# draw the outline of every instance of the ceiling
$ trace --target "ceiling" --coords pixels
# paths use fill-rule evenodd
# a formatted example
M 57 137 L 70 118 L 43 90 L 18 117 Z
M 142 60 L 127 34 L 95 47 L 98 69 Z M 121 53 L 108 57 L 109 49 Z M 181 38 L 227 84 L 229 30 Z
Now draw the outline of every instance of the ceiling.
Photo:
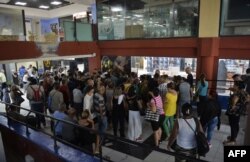
M 82 4 L 86 5 L 91 1 L 93 4 L 94 0 L 0 0 L 0 4 L 10 5 L 12 6 L 25 7 L 39 9 L 47 10 L 51 10 L 67 6 L 74 4 Z M 18 5 L 15 3 L 19 2 L 26 3 L 26 5 Z M 50 2 L 60 2 L 60 4 L 54 5 Z M 48 8 L 40 8 L 38 7 L 42 5 L 44 6 L 48 6 Z
M 72 15 L 79 12 L 88 11 L 89 7 L 96 2 L 94 1 L 96 0 L 0 0 L 0 11 L 2 7 L 3 8 L 6 8 L 24 10 L 25 12 L 25 16 L 28 17 L 32 18 L 33 17 L 49 19 L 49 18 L 62 17 Z M 27 2 L 26 6 L 16 5 L 15 4 L 16 1 L 23 2 Z M 60 1 L 63 3 L 61 4 L 56 6 L 49 3 L 53 1 Z M 38 7 L 41 5 L 49 5 L 49 9 L 42 9 Z
M 71 2 L 63 0 L 4 0 L 0 0 L 1 5 L 2 4 L 18 6 L 22 6 L 23 5 L 17 5 L 14 3 L 18 2 L 22 2 L 27 4 L 23 7 L 38 8 L 39 10 L 39 6 L 43 5 L 44 6 L 48 6 L 49 8 L 45 10 L 49 10 L 53 9 L 58 8 L 72 4 Z M 58 5 L 55 5 L 51 4 L 52 1 L 56 1 L 62 3 Z M 3 3 L 3 2 L 7 2 L 8 3 Z

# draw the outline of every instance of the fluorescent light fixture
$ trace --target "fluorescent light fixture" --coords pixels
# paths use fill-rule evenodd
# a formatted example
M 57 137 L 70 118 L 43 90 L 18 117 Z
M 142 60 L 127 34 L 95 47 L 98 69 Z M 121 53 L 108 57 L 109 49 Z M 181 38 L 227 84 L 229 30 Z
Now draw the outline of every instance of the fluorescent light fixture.
M 123 10 L 122 7 L 111 7 L 111 11 L 114 12 L 119 12 Z
M 17 1 L 19 2 L 15 2 L 15 5 L 19 5 L 24 6 L 28 3 L 24 2 L 21 2 Z
M 49 7 L 50 6 L 40 5 L 39 8 L 44 9 L 48 9 Z
M 139 14 L 134 14 L 134 16 L 140 18 L 144 16 Z
M 52 1 L 51 4 L 54 5 L 59 5 L 63 3 L 59 1 L 58 1 Z

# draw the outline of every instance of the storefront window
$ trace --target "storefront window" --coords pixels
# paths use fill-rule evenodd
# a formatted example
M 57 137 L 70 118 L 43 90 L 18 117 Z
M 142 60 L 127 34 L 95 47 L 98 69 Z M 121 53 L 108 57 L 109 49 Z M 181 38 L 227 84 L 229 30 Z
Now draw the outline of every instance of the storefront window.
M 192 70 L 193 77 L 196 78 L 196 71 L 197 59 L 195 58 L 190 58 L 168 57 L 146 57 L 148 56 L 143 57 L 131 56 L 133 57 L 125 56 L 103 56 L 101 61 L 102 69 L 103 72 L 110 71 L 118 70 L 125 73 L 134 72 L 138 74 L 138 76 L 146 74 L 147 75 L 154 75 L 154 74 L 156 70 L 160 70 L 160 74 L 162 75 L 166 74 L 171 77 L 178 75 L 181 75 L 182 77 L 186 77 L 187 75 L 185 71 L 185 67 L 190 67 Z
M 250 1 L 248 0 L 222 0 L 222 6 L 221 19 L 221 23 L 220 34 L 223 35 L 250 35 Z
M 10 40 L 20 40 L 24 39 L 23 19 L 22 14 L 22 10 L 6 8 L 1 8 L 0 6 L 0 41 L 3 40 L 3 41 Z
M 187 76 L 187 75 L 184 68 L 189 67 L 193 70 L 192 71 L 194 78 L 196 78 L 196 64 L 197 60 L 194 58 L 187 58 L 169 57 L 131 57 L 131 71 L 134 72 L 138 73 L 138 75 L 147 74 L 153 75 L 154 74 L 156 70 L 160 70 L 160 74 L 162 75 L 166 74 L 171 77 L 178 75 L 185 77 Z
M 99 40 L 114 40 L 136 38 L 154 38 L 177 37 L 186 37 L 197 36 L 198 26 L 198 0 L 187 0 L 179 1 L 161 0 L 157 1 L 147 0 L 129 0 L 119 1 L 112 0 L 108 1 L 97 1 L 97 12 L 98 28 Z
M 233 92 L 228 90 L 228 89 L 233 86 L 233 76 L 234 76 L 238 75 L 238 79 L 243 80 L 244 80 L 244 76 L 246 73 L 246 71 L 249 67 L 250 69 L 250 60 L 246 60 L 228 59 L 219 59 L 218 73 L 217 78 L 217 90 L 220 94 L 227 95 L 228 95 Z

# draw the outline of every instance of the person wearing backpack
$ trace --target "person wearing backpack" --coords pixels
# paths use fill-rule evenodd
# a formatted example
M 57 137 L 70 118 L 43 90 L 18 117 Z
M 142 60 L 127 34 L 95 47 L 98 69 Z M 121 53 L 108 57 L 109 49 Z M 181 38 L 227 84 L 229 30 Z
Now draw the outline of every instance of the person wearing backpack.
M 44 91 L 43 86 L 37 84 L 37 80 L 33 78 L 32 77 L 30 84 L 27 88 L 27 94 L 26 96 L 30 103 L 31 110 L 41 113 L 44 113 Z M 41 128 L 41 122 L 45 127 L 46 125 L 46 124 L 44 116 L 40 114 L 36 113 L 37 125 L 36 127 L 39 129 Z
M 199 124 L 198 126 L 198 130 L 201 132 L 203 132 L 202 127 L 199 121 L 192 117 L 192 107 L 189 103 L 185 103 L 182 107 L 182 111 L 183 117 L 181 118 L 179 118 L 175 121 L 173 130 L 170 136 L 167 148 L 169 151 L 176 139 L 175 151 L 178 153 L 183 154 L 187 156 L 192 156 L 190 157 L 196 158 L 197 154 L 197 146 L 196 135 L 194 130 L 197 130 L 197 123 Z M 176 156 L 175 158 L 175 162 L 178 162 L 189 161 L 182 158 Z M 191 126 L 192 128 L 192 129 L 190 128 Z

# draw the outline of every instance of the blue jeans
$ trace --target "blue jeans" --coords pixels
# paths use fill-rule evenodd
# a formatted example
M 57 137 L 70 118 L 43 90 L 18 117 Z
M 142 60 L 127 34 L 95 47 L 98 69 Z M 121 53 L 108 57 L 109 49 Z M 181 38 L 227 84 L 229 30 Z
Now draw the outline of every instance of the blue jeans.
M 108 125 L 107 118 L 108 117 L 104 116 L 101 118 L 101 116 L 98 116 L 98 129 L 101 134 L 105 133 L 106 130 Z
M 218 117 L 217 116 L 215 117 L 209 121 L 205 127 L 204 128 L 204 132 L 208 131 L 207 132 L 207 139 L 210 144 L 210 140 L 211 141 L 214 130 L 217 125 L 218 121 Z

